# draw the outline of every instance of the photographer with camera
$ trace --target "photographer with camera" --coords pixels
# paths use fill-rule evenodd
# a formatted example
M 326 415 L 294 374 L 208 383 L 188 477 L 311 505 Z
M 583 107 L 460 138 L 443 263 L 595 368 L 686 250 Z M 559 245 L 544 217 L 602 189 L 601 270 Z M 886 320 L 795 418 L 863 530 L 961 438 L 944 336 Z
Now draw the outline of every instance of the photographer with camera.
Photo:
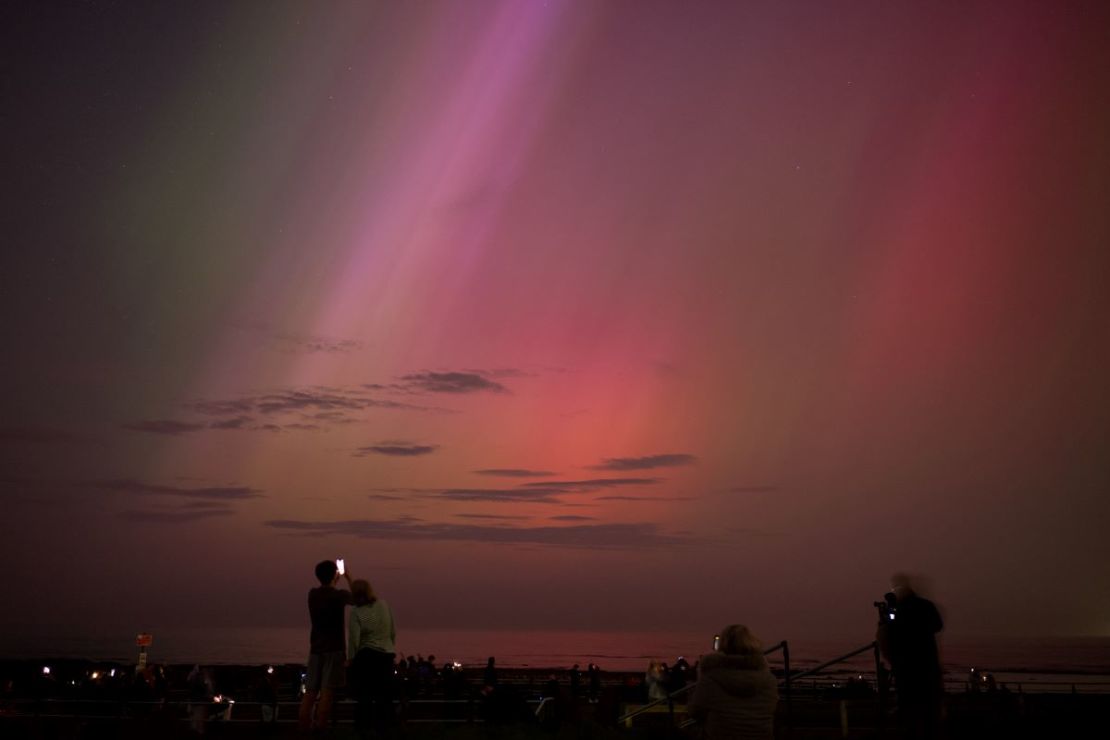
M 876 638 L 883 654 L 891 665 L 897 691 L 899 723 L 906 738 L 933 738 L 939 736 L 943 690 L 943 677 L 936 636 L 944 628 L 941 616 L 933 602 L 920 596 L 914 591 L 909 577 L 904 574 L 895 574 L 892 578 L 892 591 L 885 596 L 883 602 L 874 602 L 879 614 L 879 624 Z

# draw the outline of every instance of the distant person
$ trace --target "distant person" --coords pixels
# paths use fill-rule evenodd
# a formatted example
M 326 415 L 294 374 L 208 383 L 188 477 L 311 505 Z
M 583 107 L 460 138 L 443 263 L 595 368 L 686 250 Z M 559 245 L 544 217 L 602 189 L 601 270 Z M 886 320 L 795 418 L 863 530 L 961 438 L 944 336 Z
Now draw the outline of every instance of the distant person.
M 762 646 L 746 626 L 733 624 L 721 631 L 716 652 L 702 656 L 698 665 L 698 681 L 687 708 L 688 714 L 703 726 L 705 738 L 712 740 L 770 740 L 774 737 L 773 722 L 778 698 L 777 681 L 770 671 L 762 652 Z
M 200 735 L 204 734 L 210 706 L 213 702 L 213 696 L 214 690 L 212 680 L 208 672 L 195 664 L 187 677 L 188 707 L 190 730 L 195 734 Z
M 589 697 L 588 699 L 590 703 L 598 703 L 600 698 L 601 690 L 601 668 L 596 664 L 590 663 L 588 667 L 588 687 Z
M 494 691 L 497 687 L 497 662 L 492 655 L 486 662 L 486 669 L 482 676 L 482 690 Z
M 268 666 L 265 671 L 260 673 L 255 685 L 255 698 L 259 705 L 260 734 L 266 735 L 273 734 L 275 730 L 278 712 L 278 679 L 273 666 Z
M 648 668 L 645 674 L 645 683 L 647 690 L 647 697 L 649 702 L 666 698 L 669 695 L 665 683 L 664 665 L 658 661 L 652 660 L 649 664 Z
M 310 589 L 307 600 L 311 623 L 310 650 L 305 681 L 305 690 L 299 713 L 299 727 L 302 732 L 329 728 L 335 691 L 343 687 L 345 680 L 344 609 L 351 602 L 351 592 L 334 588 L 339 577 L 337 563 L 327 560 L 316 564 L 315 575 L 321 586 Z M 351 583 L 349 572 L 343 575 L 349 587 Z M 315 704 L 315 718 L 312 712 Z
M 387 603 L 376 595 L 368 581 L 359 579 L 351 584 L 352 609 L 350 610 L 347 652 L 350 661 L 352 692 L 357 703 L 355 715 L 356 731 L 364 734 L 370 732 L 372 725 L 380 730 L 391 724 L 393 713 L 393 668 L 396 634 L 393 614 Z
M 680 690 L 686 686 L 689 681 L 691 672 L 689 664 L 684 656 L 679 656 L 671 670 L 668 681 L 668 690 L 670 694 Z
M 576 701 L 580 695 L 581 672 L 580 671 L 579 664 L 575 663 L 571 668 L 569 673 L 570 681 L 570 691 L 572 701 Z
M 877 640 L 883 653 L 891 665 L 897 692 L 899 722 L 906 738 L 935 738 L 939 735 L 943 694 L 943 674 L 940 662 L 936 636 L 944 628 L 941 616 L 933 602 L 916 594 L 909 576 L 896 573 L 892 578 L 892 592 L 894 596 L 880 622 L 877 632 Z

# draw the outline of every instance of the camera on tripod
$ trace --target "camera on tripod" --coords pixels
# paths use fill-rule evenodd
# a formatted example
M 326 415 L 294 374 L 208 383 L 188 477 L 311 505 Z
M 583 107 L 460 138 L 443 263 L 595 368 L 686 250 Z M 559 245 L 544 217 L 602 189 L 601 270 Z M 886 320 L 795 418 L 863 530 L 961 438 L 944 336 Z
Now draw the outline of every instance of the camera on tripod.
M 879 613 L 879 624 L 886 624 L 895 621 L 897 613 L 897 595 L 893 592 L 889 592 L 884 595 L 883 601 L 877 601 L 872 603 Z

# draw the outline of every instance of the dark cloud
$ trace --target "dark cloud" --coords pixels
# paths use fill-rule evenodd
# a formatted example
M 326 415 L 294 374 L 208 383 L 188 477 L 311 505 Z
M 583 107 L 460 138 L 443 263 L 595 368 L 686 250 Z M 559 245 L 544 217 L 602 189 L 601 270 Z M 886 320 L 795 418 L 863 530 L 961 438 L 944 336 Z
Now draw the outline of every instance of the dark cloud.
M 576 515 L 557 515 L 548 518 L 554 521 L 591 521 L 596 519 L 595 517 Z
M 457 517 L 471 519 L 494 520 L 526 520 L 531 517 L 516 515 L 506 515 L 475 513 L 461 513 L 456 515 Z
M 208 416 L 247 416 L 252 414 L 267 415 L 295 414 L 310 415 L 316 420 L 343 423 L 351 421 L 347 414 L 372 409 L 416 410 L 430 411 L 435 409 L 396 401 L 375 398 L 358 388 L 332 388 L 313 387 L 280 390 L 272 392 L 233 399 L 198 400 L 187 405 L 192 411 Z
M 143 420 L 122 424 L 122 428 L 129 430 L 164 435 L 177 436 L 198 431 L 205 428 L 206 424 L 165 419 Z
M 463 372 L 482 376 L 488 378 L 522 378 L 537 377 L 538 373 L 525 371 L 517 368 L 495 368 L 491 369 L 464 369 Z
M 352 454 L 358 458 L 372 454 L 400 457 L 411 457 L 427 455 L 437 450 L 439 446 L 431 445 L 420 445 L 402 441 L 387 441 L 373 445 L 359 448 Z
M 408 404 L 392 401 L 370 398 L 351 391 L 317 390 L 302 390 L 281 391 L 262 395 L 253 398 L 254 407 L 262 414 L 275 414 L 291 412 L 316 411 L 358 411 L 373 408 L 417 408 Z
M 433 494 L 438 497 L 456 501 L 479 502 L 515 503 L 541 503 L 554 504 L 561 503 L 558 496 L 568 492 L 561 489 L 449 489 Z
M 110 479 L 89 483 L 94 488 L 116 492 L 145 495 L 164 495 L 192 499 L 200 499 L 230 501 L 237 501 L 263 497 L 260 490 L 242 486 L 215 486 L 190 488 L 146 483 L 132 478 Z
M 306 417 L 313 420 L 325 422 L 333 424 L 347 424 L 356 423 L 357 419 L 348 416 L 341 412 L 335 411 L 321 411 Z
M 479 392 L 508 393 L 508 389 L 500 383 L 475 372 L 424 372 L 402 376 L 402 388 L 410 391 L 417 392 L 456 394 L 465 394 Z
M 211 422 L 209 426 L 214 429 L 242 429 L 253 421 L 252 417 L 244 415 L 241 415 Z
M 6 427 L 0 428 L 0 442 L 11 443 L 57 444 L 66 444 L 86 441 L 82 437 L 60 429 L 34 426 L 26 427 Z
M 635 501 L 640 502 L 661 501 L 687 501 L 696 500 L 692 497 L 642 496 L 618 495 L 597 496 L 593 501 Z
M 750 485 L 746 486 L 735 486 L 729 489 L 729 493 L 737 493 L 741 494 L 746 493 L 767 493 L 776 492 L 779 490 L 778 486 L 770 485 Z
M 582 480 L 535 482 L 520 484 L 524 488 L 543 488 L 560 489 L 566 492 L 585 492 L 607 488 L 626 486 L 633 486 L 652 485 L 660 482 L 664 479 L 656 478 L 600 478 Z
M 284 429 L 293 430 L 312 431 L 321 429 L 321 426 L 317 424 L 305 423 L 296 422 L 298 423 L 290 423 L 284 425 Z
M 599 470 L 624 471 L 654 469 L 659 468 L 684 466 L 693 464 L 698 460 L 695 456 L 683 453 L 671 453 L 632 458 L 606 458 L 600 464 L 592 466 L 588 469 Z
M 367 499 L 382 501 L 408 501 L 406 497 L 390 494 L 372 493 L 367 495 Z
M 533 544 L 565 547 L 601 549 L 665 547 L 685 544 L 690 541 L 686 537 L 662 532 L 657 525 L 648 523 L 585 524 L 565 526 L 516 526 L 413 522 L 409 521 L 353 520 L 314 522 L 295 520 L 272 520 L 265 523 L 272 528 L 314 536 L 347 535 L 363 539 L 457 541 L 503 544 Z
M 498 468 L 496 469 L 482 469 L 471 471 L 476 474 L 489 476 L 513 478 L 546 477 L 557 475 L 556 472 L 550 471 L 508 468 L 509 469 Z

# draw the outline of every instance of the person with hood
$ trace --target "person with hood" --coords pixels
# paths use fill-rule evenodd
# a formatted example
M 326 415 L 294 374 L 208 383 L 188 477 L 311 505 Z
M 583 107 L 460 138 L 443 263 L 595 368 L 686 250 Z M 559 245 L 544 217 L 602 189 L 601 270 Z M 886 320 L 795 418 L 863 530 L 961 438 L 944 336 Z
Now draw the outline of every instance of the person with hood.
M 733 740 L 773 739 L 773 721 L 778 699 L 777 683 L 764 658 L 761 644 L 745 626 L 734 624 L 724 628 L 715 643 L 715 652 L 701 657 L 697 683 L 687 709 L 689 715 L 704 727 L 704 737 L 714 740 L 725 738 Z

